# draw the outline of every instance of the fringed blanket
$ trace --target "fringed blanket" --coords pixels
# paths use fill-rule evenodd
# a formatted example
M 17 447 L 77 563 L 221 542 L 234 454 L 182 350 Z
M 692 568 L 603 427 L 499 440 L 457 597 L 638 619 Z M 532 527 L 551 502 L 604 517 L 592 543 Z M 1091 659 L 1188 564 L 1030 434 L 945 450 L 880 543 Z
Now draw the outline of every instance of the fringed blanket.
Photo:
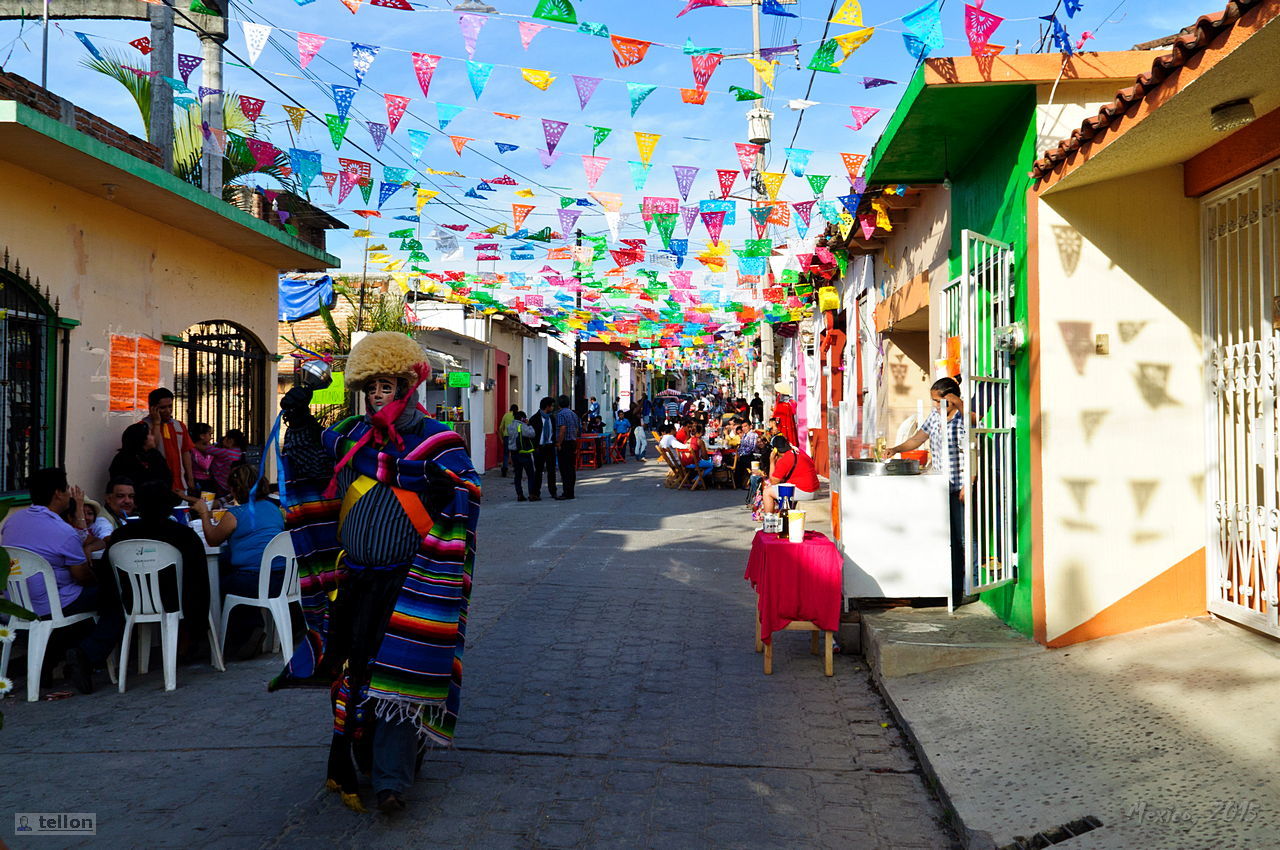
M 429 498 L 433 525 L 423 540 L 399 588 L 383 634 L 367 636 L 371 659 L 366 669 L 363 659 L 347 657 L 349 635 L 330 634 L 332 620 L 351 577 L 339 558 L 338 519 L 342 499 L 324 499 L 325 480 L 289 480 L 284 488 L 287 523 L 299 561 L 302 602 L 308 634 L 271 688 L 312 685 L 328 686 L 334 696 L 335 731 L 341 735 L 353 718 L 368 713 L 390 720 L 412 719 L 425 739 L 446 746 L 452 741 L 459 706 L 465 627 L 472 580 L 481 485 L 460 435 L 429 418 L 413 434 L 402 434 L 405 448 L 362 446 L 349 463 L 356 474 Z M 321 439 L 328 454 L 342 459 L 372 426 L 361 417 L 352 417 L 323 432 Z M 365 674 L 351 677 L 352 667 Z

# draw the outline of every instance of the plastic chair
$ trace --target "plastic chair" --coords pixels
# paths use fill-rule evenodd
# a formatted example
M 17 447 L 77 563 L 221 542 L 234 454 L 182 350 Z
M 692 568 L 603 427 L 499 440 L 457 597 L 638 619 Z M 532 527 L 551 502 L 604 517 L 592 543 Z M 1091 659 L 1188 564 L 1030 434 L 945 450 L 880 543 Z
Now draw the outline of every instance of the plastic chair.
M 178 621 L 183 618 L 182 604 L 183 566 L 181 554 L 170 544 L 148 539 L 132 539 L 112 546 L 107 554 L 124 598 L 123 585 L 127 582 L 131 592 L 131 598 L 125 612 L 125 625 L 121 648 L 118 678 L 118 692 L 125 693 L 129 651 L 134 625 L 140 626 L 137 666 L 140 674 L 148 672 L 151 646 L 150 624 L 159 624 L 160 630 L 165 691 L 175 690 L 178 635 Z M 173 567 L 176 573 L 178 601 L 176 611 L 166 611 L 161 598 L 160 572 L 167 567 Z
M 225 597 L 222 614 L 221 631 L 222 639 L 225 643 L 231 608 L 237 605 L 245 605 L 262 609 L 271 615 L 284 660 L 288 662 L 294 650 L 292 626 L 289 603 L 301 603 L 298 562 L 289 532 L 285 531 L 278 534 L 270 541 L 263 553 L 259 569 L 258 597 L 247 597 L 230 594 Z M 283 580 L 278 595 L 271 597 L 270 590 L 273 563 L 276 558 L 282 558 L 285 562 Z
M 610 462 L 627 463 L 627 451 L 630 438 L 630 434 L 617 434 L 610 442 Z
M 601 464 L 599 447 L 601 442 L 599 438 L 590 437 L 578 440 L 578 450 L 576 464 L 576 469 L 598 469 Z
M 33 610 L 28 579 L 38 577 L 43 583 L 50 610 L 49 617 L 29 621 L 11 617 L 7 626 L 16 631 L 26 631 L 28 636 L 27 659 L 27 701 L 39 701 L 41 673 L 49 640 L 55 630 L 96 618 L 92 612 L 64 615 L 52 566 L 45 558 L 31 551 L 17 547 L 5 546 L 13 565 L 5 592 L 9 600 L 28 610 Z M 4 643 L 0 655 L 0 677 L 6 677 L 14 643 L 10 641 Z

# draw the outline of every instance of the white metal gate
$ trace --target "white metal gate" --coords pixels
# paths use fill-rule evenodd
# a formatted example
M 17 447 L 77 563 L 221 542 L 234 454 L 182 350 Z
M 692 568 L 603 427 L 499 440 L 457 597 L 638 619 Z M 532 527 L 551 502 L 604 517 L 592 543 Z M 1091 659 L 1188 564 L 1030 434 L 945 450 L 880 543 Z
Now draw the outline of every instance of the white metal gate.
M 1014 292 L 1012 247 L 967 230 L 962 232 L 962 293 L 958 313 L 961 342 L 961 387 L 965 402 L 964 468 L 967 482 L 964 504 L 967 547 L 966 594 L 973 594 L 1015 581 L 1017 566 L 1015 475 L 1015 420 L 1012 353 L 1021 343 L 1021 334 L 1015 324 L 1012 311 Z
M 1206 198 L 1203 204 L 1204 336 L 1206 351 L 1206 485 L 1208 494 L 1207 597 L 1209 611 L 1279 637 L 1277 588 L 1280 551 L 1280 499 L 1277 492 L 1277 403 L 1280 375 L 1280 164 L 1274 163 Z

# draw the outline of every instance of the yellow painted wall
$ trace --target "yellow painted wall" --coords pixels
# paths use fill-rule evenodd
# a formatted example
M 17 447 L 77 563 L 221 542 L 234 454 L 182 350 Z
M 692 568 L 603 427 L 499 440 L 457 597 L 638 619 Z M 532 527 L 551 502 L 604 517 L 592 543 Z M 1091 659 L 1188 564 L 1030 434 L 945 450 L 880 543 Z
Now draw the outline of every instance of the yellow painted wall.
M 273 350 L 276 331 L 277 270 L 156 220 L 5 162 L 0 162 L 0 244 L 61 301 L 60 316 L 82 322 L 70 334 L 66 463 L 70 479 L 96 498 L 102 494 L 108 467 L 122 431 L 134 419 L 129 415 L 107 413 L 108 335 L 113 333 L 150 336 L 177 335 L 200 321 L 229 320 L 247 329 Z M 172 387 L 174 349 L 164 346 L 160 371 L 165 385 Z M 276 366 L 268 362 L 267 397 L 272 399 Z
M 1179 565 L 1192 565 L 1178 574 L 1203 582 L 1203 570 L 1196 574 L 1197 552 L 1206 544 L 1202 480 L 1204 466 L 1199 223 L 1197 202 L 1183 197 L 1181 167 L 1170 167 L 1042 198 L 1039 204 L 1040 370 L 1043 440 L 1043 538 L 1036 547 L 1043 562 L 1047 641 L 1052 642 L 1107 610 L 1108 631 L 1122 631 L 1141 620 L 1142 588 Z M 1095 354 L 1098 333 L 1109 337 L 1110 354 Z M 1134 609 L 1117 616 L 1116 602 L 1127 598 Z

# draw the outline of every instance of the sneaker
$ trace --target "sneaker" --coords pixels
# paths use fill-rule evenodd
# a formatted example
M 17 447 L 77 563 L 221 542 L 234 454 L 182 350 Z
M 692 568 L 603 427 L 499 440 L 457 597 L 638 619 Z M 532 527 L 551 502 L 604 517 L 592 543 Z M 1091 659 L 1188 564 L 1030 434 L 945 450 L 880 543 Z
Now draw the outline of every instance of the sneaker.
M 78 648 L 72 647 L 66 651 L 64 670 L 64 674 L 68 682 L 75 686 L 82 694 L 92 694 L 93 686 L 90 666 L 82 651 Z

